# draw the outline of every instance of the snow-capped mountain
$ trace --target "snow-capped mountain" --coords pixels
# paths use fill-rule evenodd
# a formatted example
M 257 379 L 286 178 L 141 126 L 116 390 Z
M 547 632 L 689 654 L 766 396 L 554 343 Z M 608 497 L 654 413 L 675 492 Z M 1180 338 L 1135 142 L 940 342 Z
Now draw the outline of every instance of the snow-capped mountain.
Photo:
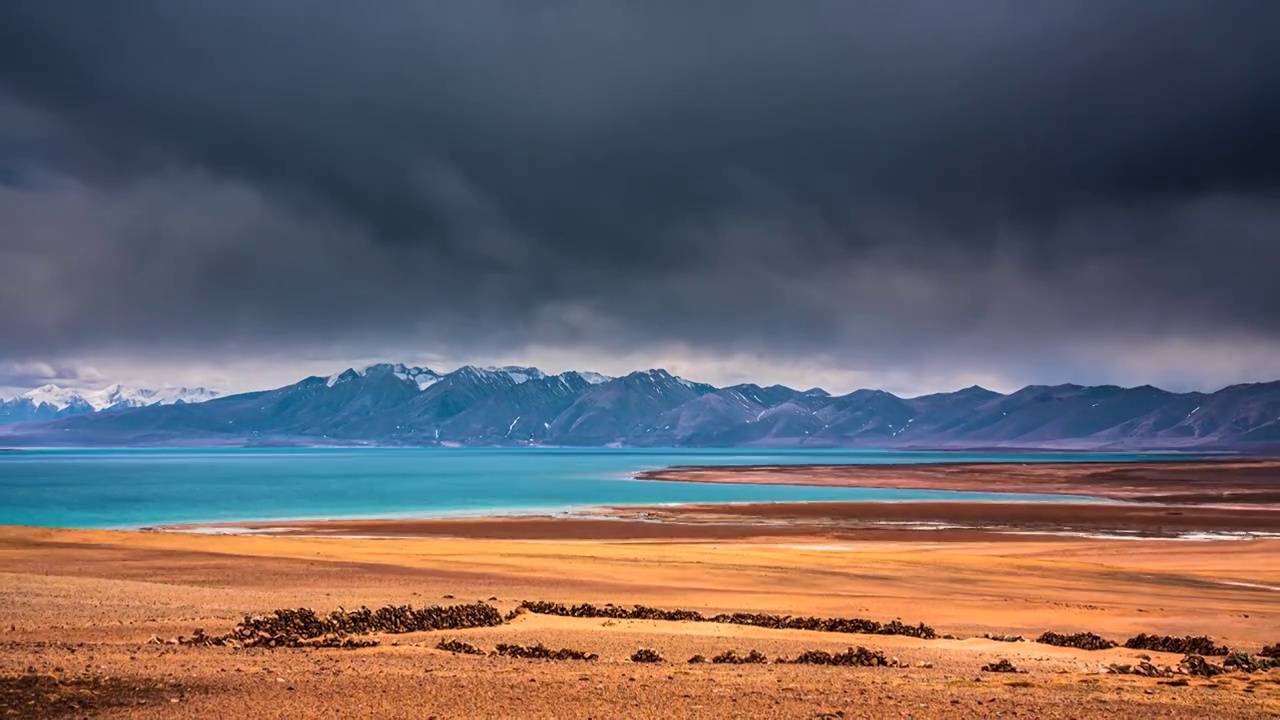
M 203 387 L 168 387 L 157 389 L 135 388 L 117 384 L 98 390 L 63 387 L 53 384 L 47 384 L 7 400 L 0 400 L 0 424 L 53 419 L 72 415 L 118 409 L 204 402 L 221 396 L 221 392 Z
M 213 399 L 207 389 L 147 391 L 115 387 L 90 392 L 44 387 L 0 407 L 0 445 L 226 445 L 369 444 L 411 446 L 472 446 L 793 447 L 1227 449 L 1256 452 L 1280 447 L 1280 382 L 1230 386 L 1213 393 L 1171 393 L 1151 387 L 1030 386 L 1006 395 L 974 386 L 951 393 L 902 398 L 880 390 L 859 390 L 836 397 L 822 390 L 746 384 L 718 388 L 654 369 L 611 378 L 577 370 L 551 375 L 533 368 L 465 366 L 447 373 L 399 364 L 379 364 L 325 376 L 312 376 L 280 388 Z

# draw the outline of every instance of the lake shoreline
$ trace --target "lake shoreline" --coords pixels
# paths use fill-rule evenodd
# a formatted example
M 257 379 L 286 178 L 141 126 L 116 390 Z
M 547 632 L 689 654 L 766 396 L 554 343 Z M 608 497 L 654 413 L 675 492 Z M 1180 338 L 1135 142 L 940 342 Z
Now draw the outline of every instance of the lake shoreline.
M 1149 462 L 1037 463 L 945 463 L 914 465 L 803 465 L 687 466 L 635 473 L 638 480 L 683 483 L 786 485 L 966 493 L 995 493 L 1020 498 L 1013 501 L 969 498 L 842 501 L 699 502 L 589 506 L 452 514 L 386 517 L 312 518 L 164 524 L 146 530 L 223 534 L 261 534 L 330 537 L 447 537 L 546 540 L 739 540 L 814 535 L 850 541 L 1003 539 L 1021 534 L 1128 539 L 1174 538 L 1212 540 L 1280 537 L 1280 461 L 1235 459 Z

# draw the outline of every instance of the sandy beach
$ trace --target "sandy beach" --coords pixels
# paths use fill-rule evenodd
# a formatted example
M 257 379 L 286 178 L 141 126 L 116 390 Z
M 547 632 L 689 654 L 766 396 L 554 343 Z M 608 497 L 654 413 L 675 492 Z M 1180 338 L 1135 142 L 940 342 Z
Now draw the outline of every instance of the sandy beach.
M 1276 529 L 1271 507 L 1258 501 L 1229 506 L 1204 501 L 1184 504 L 821 503 L 618 509 L 612 517 L 296 522 L 208 526 L 196 532 L 0 528 L 0 717 L 691 717 L 1094 717 L 1257 718 L 1280 714 L 1280 671 L 1168 678 L 1107 673 L 1108 665 L 1178 666 L 1183 654 L 1125 649 L 1089 650 L 983 638 L 985 634 L 1035 638 L 1044 632 L 1092 632 L 1119 643 L 1139 633 L 1209 636 L 1216 643 L 1253 654 L 1280 640 L 1280 539 L 1172 539 L 1194 533 L 1242 538 Z M 668 620 L 570 617 L 523 612 L 494 627 L 358 635 L 378 645 L 356 649 L 205 647 L 175 644 L 178 637 L 229 632 L 247 616 L 303 606 L 318 610 L 487 603 L 506 615 L 524 601 L 633 605 L 704 613 L 750 613 L 924 623 L 937 632 L 933 638 Z M 690 656 L 757 650 L 772 660 L 815 650 L 837 652 L 859 645 L 897 660 L 892 667 L 688 664 Z M 488 653 L 502 643 L 575 649 L 598 655 L 595 661 L 543 660 L 449 653 L 435 647 L 444 639 L 458 639 Z M 1140 540 L 1085 537 L 1061 532 L 1068 527 L 1101 534 L 1127 528 Z M 640 648 L 653 648 L 665 661 L 646 665 L 629 659 Z M 1004 658 L 1023 673 L 983 672 L 982 667 Z

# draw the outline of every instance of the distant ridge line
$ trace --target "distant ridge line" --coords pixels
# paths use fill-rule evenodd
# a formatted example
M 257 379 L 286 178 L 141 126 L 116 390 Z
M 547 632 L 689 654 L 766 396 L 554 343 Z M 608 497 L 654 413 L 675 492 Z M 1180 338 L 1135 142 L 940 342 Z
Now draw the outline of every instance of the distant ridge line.
M 1150 386 L 1031 385 L 1005 395 L 975 385 L 952 392 L 905 397 L 870 388 L 834 396 L 819 387 L 801 391 L 786 386 L 745 383 L 723 387 L 687 380 L 662 369 L 641 370 L 617 377 L 577 371 L 549 374 L 532 367 L 462 367 L 448 373 L 390 362 L 304 379 L 283 387 L 189 403 L 83 412 L 62 417 L 7 420 L 0 402 L 0 445 L 140 446 L 209 444 L 243 446 L 352 445 L 436 446 L 705 447 L 846 447 L 954 450 L 1254 450 L 1280 446 L 1280 382 L 1235 384 L 1213 392 L 1174 393 Z

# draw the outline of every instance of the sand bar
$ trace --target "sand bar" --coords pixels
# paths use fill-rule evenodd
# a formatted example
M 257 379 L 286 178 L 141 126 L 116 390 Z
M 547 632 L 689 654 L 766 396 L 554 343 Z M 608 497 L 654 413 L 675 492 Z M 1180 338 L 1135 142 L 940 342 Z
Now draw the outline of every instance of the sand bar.
M 685 466 L 640 473 L 639 478 L 660 481 L 766 484 L 963 491 L 995 493 L 1074 495 L 1125 501 L 1173 504 L 1268 505 L 1280 504 L 1280 459 L 1204 459 L 1188 461 L 1149 462 L 1013 463 L 945 463 L 910 465 L 776 465 L 736 466 Z

